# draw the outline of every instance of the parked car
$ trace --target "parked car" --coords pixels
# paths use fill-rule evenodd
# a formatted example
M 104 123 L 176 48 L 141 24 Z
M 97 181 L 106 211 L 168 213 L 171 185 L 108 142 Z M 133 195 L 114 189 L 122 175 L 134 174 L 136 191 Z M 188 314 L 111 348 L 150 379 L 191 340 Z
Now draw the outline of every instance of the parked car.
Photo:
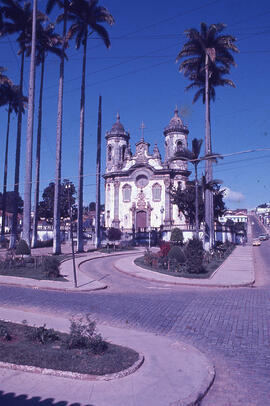
M 262 241 L 270 239 L 269 238 L 269 234 L 263 234 L 259 236 L 259 240 Z
M 254 239 L 252 243 L 253 246 L 260 246 L 261 245 L 261 241 L 258 239 Z

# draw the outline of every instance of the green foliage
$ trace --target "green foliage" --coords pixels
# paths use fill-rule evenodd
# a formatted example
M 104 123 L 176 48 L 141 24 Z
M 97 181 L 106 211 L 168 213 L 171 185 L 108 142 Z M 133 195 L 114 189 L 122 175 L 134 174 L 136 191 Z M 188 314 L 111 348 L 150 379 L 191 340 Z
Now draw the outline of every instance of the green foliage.
M 24 254 L 25 255 L 30 255 L 30 249 L 26 241 L 22 239 L 21 239 L 17 245 L 15 250 L 15 254 L 17 255 L 21 255 L 23 259 Z
M 121 230 L 113 227 L 112 227 L 107 230 L 107 236 L 109 241 L 116 241 L 121 239 Z
M 44 273 L 47 278 L 57 278 L 60 276 L 59 265 L 60 267 L 60 262 L 58 258 L 54 256 L 44 256 L 42 259 L 41 267 L 42 273 Z
M 46 324 L 43 324 L 45 325 L 39 327 L 35 327 L 31 330 L 27 330 L 27 336 L 30 340 L 35 341 L 37 341 L 43 345 L 54 342 L 59 340 L 59 336 L 57 334 L 54 329 L 48 329 L 46 328 Z
M 183 232 L 178 228 L 173 228 L 171 232 L 171 236 L 170 241 L 174 243 L 178 244 L 182 246 L 184 241 Z
M 173 246 L 170 250 L 168 254 L 168 258 L 171 260 L 175 260 L 178 264 L 182 264 L 186 262 L 186 258 L 184 250 L 178 246 Z
M 0 338 L 4 339 L 6 341 L 11 341 L 12 339 L 12 337 L 7 328 L 2 324 L 0 324 Z
M 6 194 L 6 211 L 10 213 L 13 213 L 14 209 L 14 203 L 16 194 L 17 196 L 16 192 L 12 191 L 7 191 Z M 22 213 L 23 203 L 23 201 L 20 195 L 19 194 L 17 198 L 18 206 L 18 212 L 21 213 Z M 3 208 L 3 195 L 0 191 L 0 210 L 4 209 Z
M 190 239 L 186 247 L 186 259 L 187 271 L 190 273 L 203 273 L 204 271 L 203 262 L 204 256 L 204 252 L 203 245 L 201 240 L 194 237 L 192 238 L 194 239 Z
M 69 321 L 71 322 L 70 329 L 70 334 L 69 339 L 67 344 L 70 349 L 77 348 L 81 349 L 86 348 L 92 352 L 96 354 L 100 354 L 104 352 L 107 348 L 107 343 L 102 339 L 101 335 L 96 333 L 96 322 L 92 320 L 88 313 L 85 317 L 73 318 Z

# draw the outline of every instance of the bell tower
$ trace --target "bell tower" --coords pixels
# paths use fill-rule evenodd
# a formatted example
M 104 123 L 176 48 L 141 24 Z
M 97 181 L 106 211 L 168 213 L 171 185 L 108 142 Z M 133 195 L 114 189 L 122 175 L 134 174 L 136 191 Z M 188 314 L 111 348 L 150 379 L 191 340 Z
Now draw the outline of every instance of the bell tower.
M 129 142 L 130 136 L 128 132 L 126 132 L 123 126 L 120 122 L 120 116 L 117 112 L 117 119 L 115 123 L 112 127 L 111 130 L 106 132 L 106 173 L 115 172 L 121 170 L 126 159 L 129 149 Z
M 187 148 L 187 137 L 189 132 L 187 127 L 183 123 L 180 117 L 179 118 L 178 109 L 176 105 L 174 112 L 174 116 L 171 119 L 168 125 L 164 128 L 165 144 L 165 163 L 171 168 L 178 168 L 187 169 L 187 163 L 180 160 L 175 160 L 172 162 L 171 160 L 176 152 L 178 150 L 182 148 Z

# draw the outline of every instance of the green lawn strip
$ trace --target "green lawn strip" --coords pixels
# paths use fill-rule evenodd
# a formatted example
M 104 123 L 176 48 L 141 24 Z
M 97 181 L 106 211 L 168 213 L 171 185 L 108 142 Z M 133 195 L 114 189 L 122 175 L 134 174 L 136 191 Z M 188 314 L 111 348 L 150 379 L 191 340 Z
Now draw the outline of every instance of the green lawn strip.
M 0 321 L 2 326 L 7 329 L 12 338 L 9 342 L 0 336 L 0 361 L 20 365 L 25 365 L 63 371 L 69 371 L 83 374 L 102 375 L 119 372 L 132 366 L 139 358 L 139 354 L 132 349 L 109 343 L 107 348 L 102 354 L 94 354 L 88 349 L 68 348 L 67 343 L 69 334 L 57 332 L 59 340 L 43 344 L 28 337 L 33 333 L 34 327 L 26 325 Z
M 230 254 L 229 254 L 224 257 L 220 259 L 214 259 L 209 263 L 204 264 L 205 272 L 203 273 L 188 273 L 184 271 L 176 272 L 178 271 L 169 271 L 165 269 L 161 268 L 157 268 L 149 265 L 144 262 L 144 258 L 143 256 L 135 259 L 134 262 L 136 265 L 142 268 L 163 274 L 176 277 L 179 277 L 195 279 L 207 279 L 211 277 L 211 276 L 214 272 L 225 260 Z
M 0 275 L 6 276 L 10 276 L 40 280 L 50 280 L 62 282 L 68 282 L 68 280 L 63 276 L 61 276 L 57 278 L 48 278 L 41 272 L 39 268 L 35 269 L 31 267 L 26 266 L 22 266 L 20 267 L 1 269 L 0 267 Z

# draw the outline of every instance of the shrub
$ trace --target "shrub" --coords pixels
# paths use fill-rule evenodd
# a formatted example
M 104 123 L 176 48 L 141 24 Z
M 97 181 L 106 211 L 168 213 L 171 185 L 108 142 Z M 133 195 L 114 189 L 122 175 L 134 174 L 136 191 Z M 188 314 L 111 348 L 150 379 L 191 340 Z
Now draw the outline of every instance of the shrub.
M 11 341 L 12 339 L 12 337 L 7 328 L 2 324 L 0 324 L 0 338 L 1 338 L 7 341 Z
M 194 237 L 192 238 L 194 239 L 190 239 L 186 247 L 187 269 L 189 273 L 200 273 L 204 272 L 203 263 L 204 256 L 204 252 L 203 245 L 201 240 Z
M 15 252 L 16 255 L 21 255 L 22 260 L 23 258 L 23 256 L 26 255 L 30 255 L 30 249 L 26 241 L 22 239 L 21 239 L 16 247 Z
M 59 259 L 55 257 L 49 256 L 44 256 L 42 260 L 41 266 L 41 270 L 45 275 L 48 278 L 58 278 L 60 275 L 59 267 L 60 263 Z
M 36 244 L 36 248 L 51 247 L 53 246 L 53 239 L 50 239 L 42 241 L 38 240 Z
M 173 246 L 170 250 L 168 254 L 169 259 L 171 260 L 175 260 L 178 264 L 182 264 L 185 263 L 186 259 L 186 257 L 183 249 L 182 249 L 178 246 Z
M 110 241 L 114 241 L 122 239 L 121 238 L 121 231 L 122 230 L 113 227 L 109 228 L 107 232 L 107 236 Z
M 96 333 L 96 322 L 91 319 L 89 314 L 84 317 L 73 318 L 69 321 L 71 322 L 70 329 L 70 334 L 69 339 L 67 344 L 70 349 L 75 348 L 85 348 L 96 354 L 99 354 L 103 352 L 107 349 L 107 343 L 102 339 L 101 335 Z
M 43 326 L 31 328 L 30 333 L 28 329 L 27 337 L 31 340 L 40 342 L 41 344 L 45 344 L 57 341 L 59 340 L 59 336 L 57 334 L 54 329 L 48 329 L 46 328 L 46 324 L 43 325 Z
M 144 262 L 148 265 L 152 266 L 154 258 L 155 257 L 151 250 L 147 248 L 145 252 L 144 253 Z
M 183 231 L 178 228 L 173 228 L 171 232 L 171 236 L 170 241 L 175 244 L 182 246 L 184 242 Z
M 161 242 L 160 247 L 160 252 L 161 257 L 167 257 L 168 254 L 171 248 L 171 246 L 169 242 L 163 242 L 165 241 Z

